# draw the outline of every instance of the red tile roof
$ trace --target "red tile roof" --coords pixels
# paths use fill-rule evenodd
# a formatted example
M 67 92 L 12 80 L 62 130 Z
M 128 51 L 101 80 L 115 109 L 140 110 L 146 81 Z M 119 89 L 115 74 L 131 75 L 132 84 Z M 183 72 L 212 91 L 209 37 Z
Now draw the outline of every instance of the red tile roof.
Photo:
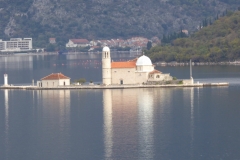
M 112 62 L 111 64 L 111 68 L 135 68 L 136 66 L 136 62 L 138 58 L 133 59 L 128 61 L 122 62 Z
M 131 62 L 129 61 L 127 62 L 112 62 L 111 64 L 111 68 L 135 68 L 136 67 L 136 63 L 135 62 Z
M 90 42 L 86 39 L 69 39 L 75 44 L 88 44 Z
M 66 76 L 61 73 L 53 73 L 41 79 L 42 80 L 53 80 L 66 79 L 70 79 L 70 78 Z
M 134 58 L 136 59 L 129 60 L 128 62 L 137 62 L 138 58 Z
M 157 70 L 154 70 L 149 73 L 150 74 L 161 73 L 163 73 Z

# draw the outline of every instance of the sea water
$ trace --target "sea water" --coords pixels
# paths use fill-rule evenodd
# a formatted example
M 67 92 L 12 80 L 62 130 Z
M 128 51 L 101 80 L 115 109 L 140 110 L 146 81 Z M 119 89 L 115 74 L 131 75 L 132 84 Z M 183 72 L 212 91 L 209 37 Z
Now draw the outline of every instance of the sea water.
M 174 88 L 152 88 L 101 90 L 6 90 L 0 90 L 0 160 L 37 160 L 48 159 L 55 160 L 104 159 L 108 160 L 115 159 L 177 159 L 192 159 L 196 160 L 217 159 L 240 159 L 240 154 L 238 150 L 240 146 L 240 123 L 240 71 L 238 66 L 193 66 L 193 76 L 196 82 L 230 82 L 230 86 L 226 87 Z M 0 57 L 0 76 L 0 84 L 3 84 L 3 74 L 7 72 L 10 84 L 30 84 L 33 78 L 36 81 L 49 74 L 60 72 L 73 79 L 84 78 L 88 81 L 92 80 L 96 82 L 101 82 L 101 55 L 95 54 L 77 55 L 22 56 L 8 57 Z M 178 67 L 156 67 L 161 71 L 181 79 L 189 79 L 189 66 Z M 116 55 L 112 58 L 121 61 L 134 58 L 126 54 Z

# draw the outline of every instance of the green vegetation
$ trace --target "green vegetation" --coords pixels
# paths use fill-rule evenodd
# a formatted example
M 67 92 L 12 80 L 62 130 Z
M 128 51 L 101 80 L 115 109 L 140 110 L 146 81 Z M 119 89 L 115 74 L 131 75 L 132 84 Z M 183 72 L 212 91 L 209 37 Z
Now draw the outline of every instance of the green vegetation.
M 148 41 L 147 46 L 147 50 L 150 50 L 152 47 L 152 42 L 150 41 Z
M 182 80 L 177 83 L 179 84 L 183 84 L 183 81 Z
M 167 37 L 164 33 L 162 40 L 162 43 L 167 44 L 165 43 L 170 43 L 174 40 L 178 38 L 184 38 L 188 36 L 186 34 L 182 32 L 182 31 L 181 29 L 179 33 L 173 32 L 175 33 L 169 34 Z
M 151 0 L 147 2 L 143 0 L 131 1 L 115 1 L 104 0 L 98 1 L 76 0 L 0 0 L 0 39 L 6 40 L 12 37 L 17 37 L 21 38 L 26 37 L 33 37 L 33 43 L 35 48 L 46 48 L 50 51 L 54 50 L 59 51 L 64 50 L 67 40 L 73 38 L 85 38 L 89 40 L 119 38 L 126 39 L 135 36 L 142 36 L 148 38 L 155 36 L 162 38 L 164 33 L 166 34 L 165 38 L 166 42 L 171 41 L 177 37 L 182 37 L 173 32 L 179 32 L 180 28 L 186 29 L 190 32 L 196 31 L 196 25 L 204 18 L 216 17 L 217 13 L 222 13 L 226 8 L 236 10 L 240 5 L 240 0 L 163 0 L 159 1 L 155 0 Z M 48 38 L 56 38 L 57 45 L 48 45 Z
M 172 41 L 171 44 L 167 44 L 160 46 L 153 47 L 148 51 L 146 52 L 154 62 L 159 61 L 164 61 L 168 62 L 172 61 L 183 62 L 189 61 L 190 58 L 194 62 L 211 62 L 228 61 L 232 61 L 240 58 L 240 10 L 235 12 L 227 12 L 226 16 L 220 18 L 215 21 L 212 25 L 208 24 L 208 26 L 204 27 L 200 30 L 187 38 L 178 38 Z
M 79 79 L 74 81 L 75 83 L 79 83 L 82 84 L 86 82 L 86 79 L 85 78 L 81 78 Z

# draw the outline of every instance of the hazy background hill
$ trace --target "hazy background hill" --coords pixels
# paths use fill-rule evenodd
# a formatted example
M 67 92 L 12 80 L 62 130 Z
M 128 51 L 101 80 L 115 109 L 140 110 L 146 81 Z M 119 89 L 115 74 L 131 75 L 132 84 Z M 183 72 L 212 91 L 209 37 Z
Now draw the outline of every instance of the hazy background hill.
M 109 38 L 127 38 L 133 36 L 144 36 L 148 38 L 155 36 L 161 37 L 165 34 L 179 31 L 181 28 L 189 30 L 190 32 L 195 31 L 204 18 L 214 19 L 218 14 L 222 14 L 226 9 L 232 10 L 236 10 L 240 4 L 240 0 L 146 0 L 62 0 L 0 0 L 0 38 L 19 37 L 33 37 L 35 42 L 34 44 L 38 46 L 44 46 L 48 40 L 49 37 L 56 37 L 58 41 L 64 45 L 66 41 L 70 38 L 104 39 Z

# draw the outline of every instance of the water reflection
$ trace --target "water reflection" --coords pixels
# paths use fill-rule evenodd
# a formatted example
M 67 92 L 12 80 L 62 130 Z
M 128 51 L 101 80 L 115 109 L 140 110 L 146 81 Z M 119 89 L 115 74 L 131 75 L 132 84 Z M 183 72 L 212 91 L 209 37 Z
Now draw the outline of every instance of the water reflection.
M 190 121 L 191 121 L 190 125 L 190 129 L 191 141 L 190 140 L 191 148 L 191 156 L 193 159 L 193 150 L 194 136 L 194 127 L 195 129 L 194 125 L 195 127 L 194 120 L 194 88 L 192 88 L 194 87 L 190 88 L 190 102 L 191 112 L 191 116 Z
M 105 157 L 107 158 L 111 158 L 112 156 L 113 138 L 112 140 L 113 136 L 112 115 L 112 90 L 106 89 L 107 90 L 103 90 L 103 98 L 104 116 L 104 137 L 105 153 Z
M 4 90 L 4 94 L 5 106 L 5 146 L 6 152 L 5 150 L 6 155 L 6 159 L 8 159 L 9 149 L 9 103 L 8 94 L 8 90 L 6 90 L 8 89 Z
M 36 106 L 42 106 L 36 109 L 39 117 L 41 117 L 41 125 L 37 126 L 41 128 L 36 128 L 43 134 L 39 134 L 41 141 L 39 142 L 40 146 L 45 146 L 44 150 L 42 151 L 47 152 L 50 148 L 51 152 L 51 155 L 55 155 L 56 160 L 58 156 L 59 160 L 60 159 L 62 154 L 64 155 L 63 151 L 67 152 L 69 150 L 66 147 L 70 140 L 70 108 L 71 102 L 70 98 L 71 94 L 70 95 L 70 90 L 41 90 L 37 92 L 38 98 L 38 103 L 40 103 Z M 45 144 L 47 143 L 48 145 Z
M 169 153 L 164 150 L 170 145 L 169 142 L 184 143 L 189 144 L 189 148 L 192 152 L 188 154 L 193 154 L 195 123 L 195 105 L 194 92 L 195 88 L 190 88 L 180 89 L 176 88 L 172 89 L 158 88 L 160 89 L 140 89 L 118 90 L 103 90 L 104 124 L 104 136 L 105 158 L 107 159 L 117 157 L 123 157 L 129 159 L 153 159 L 158 154 L 164 157 Z M 179 133 L 179 129 L 182 129 L 189 133 L 189 139 L 184 141 L 177 138 L 182 136 L 183 133 Z M 160 145 L 163 147 L 156 152 L 156 145 Z M 183 115 L 184 119 L 179 119 L 178 113 Z M 162 134 L 154 134 L 159 131 Z M 154 127 L 157 122 L 158 125 Z
M 154 131 L 153 124 L 153 100 L 153 94 L 148 90 L 143 91 L 145 92 L 141 92 L 141 94 L 138 94 L 138 111 L 139 131 L 139 146 L 140 148 L 139 159 L 153 159 L 154 145 L 153 135 Z
M 52 117 L 56 116 L 56 113 L 59 113 L 58 117 L 60 118 L 59 121 L 59 125 L 64 125 L 64 124 L 65 122 L 69 122 L 70 104 L 70 90 L 42 90 L 38 91 L 38 99 L 42 99 L 43 111 L 47 115 L 54 116 Z M 60 123 L 63 122 L 64 122 L 64 123 Z
M 105 154 L 105 158 L 107 159 L 115 157 L 121 157 L 124 155 L 125 158 L 137 158 L 148 159 L 153 157 L 153 100 L 152 93 L 149 93 L 148 90 L 142 92 L 142 90 L 136 91 L 138 90 L 103 90 L 104 121 L 104 138 Z M 134 149 L 138 146 L 140 147 L 138 152 Z M 121 147 L 121 152 L 119 152 L 120 150 Z
M 32 69 L 33 67 L 33 57 L 31 56 L 11 56 L 7 57 L 0 57 L 0 68 L 17 69 Z

